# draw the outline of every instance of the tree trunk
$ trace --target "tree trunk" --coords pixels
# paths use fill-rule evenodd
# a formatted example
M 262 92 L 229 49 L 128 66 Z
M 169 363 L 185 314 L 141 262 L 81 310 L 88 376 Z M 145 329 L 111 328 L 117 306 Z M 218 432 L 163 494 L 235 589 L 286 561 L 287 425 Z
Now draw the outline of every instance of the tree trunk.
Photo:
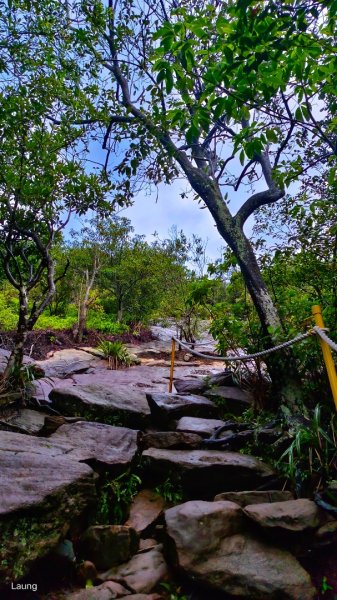
M 17 327 L 17 331 L 14 337 L 14 347 L 10 355 L 5 369 L 1 379 L 7 389 L 16 388 L 22 387 L 20 380 L 20 374 L 23 364 L 24 348 L 24 344 L 26 340 L 28 331 L 28 300 L 26 287 L 22 286 L 19 290 L 19 318 Z

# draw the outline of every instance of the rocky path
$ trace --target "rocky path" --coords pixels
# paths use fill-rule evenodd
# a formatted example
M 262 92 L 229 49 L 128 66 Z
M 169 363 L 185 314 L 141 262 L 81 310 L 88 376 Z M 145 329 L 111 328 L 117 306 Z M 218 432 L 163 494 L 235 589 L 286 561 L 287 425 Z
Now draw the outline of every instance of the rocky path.
M 106 362 L 92 349 L 55 352 L 54 356 L 37 364 L 42 377 L 35 382 L 35 406 L 2 417 L 0 424 L 0 579 L 2 597 L 36 599 L 108 600 L 126 596 L 132 600 L 154 600 L 176 598 L 176 581 L 183 581 L 190 599 L 237 598 L 263 600 L 314 600 L 317 595 L 309 575 L 301 564 L 302 557 L 336 541 L 337 521 L 308 499 L 295 500 L 271 467 L 258 459 L 239 451 L 252 434 L 242 419 L 227 419 L 228 414 L 240 415 L 252 403 L 249 395 L 235 386 L 231 374 L 220 370 L 218 362 L 208 367 L 201 363 L 178 363 L 175 374 L 175 393 L 168 394 L 168 346 L 159 341 L 137 350 L 140 365 L 118 371 L 108 371 Z M 257 433 L 264 438 L 275 441 L 275 430 L 267 427 Z M 221 427 L 222 444 L 207 441 Z

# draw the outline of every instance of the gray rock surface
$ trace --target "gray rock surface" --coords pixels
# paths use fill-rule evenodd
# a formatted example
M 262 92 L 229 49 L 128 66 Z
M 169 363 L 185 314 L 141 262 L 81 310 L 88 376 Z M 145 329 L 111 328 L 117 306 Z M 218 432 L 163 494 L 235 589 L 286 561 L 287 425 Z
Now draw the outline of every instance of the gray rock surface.
M 310 499 L 300 499 L 280 502 L 257 504 L 250 505 L 245 507 L 244 511 L 247 516 L 262 527 L 267 529 L 274 528 L 279 528 L 294 532 L 301 532 L 319 527 L 324 521 L 324 515 L 322 510 Z
M 141 446 L 145 449 L 152 447 L 156 448 L 177 449 L 188 449 L 199 448 L 202 442 L 203 438 L 199 435 L 193 433 L 189 433 L 181 431 L 168 431 L 166 432 L 151 432 L 143 434 L 141 438 Z
M 167 566 L 163 556 L 161 544 L 146 552 L 138 554 L 132 557 L 130 561 L 118 567 L 114 567 L 108 571 L 100 575 L 101 580 L 113 580 L 124 581 L 127 586 L 133 591 L 137 593 L 149 593 L 167 576 L 168 572 Z
M 233 503 L 224 501 L 210 503 L 194 501 L 166 510 L 165 517 L 170 544 L 169 551 L 182 570 L 197 583 L 199 581 L 213 589 L 241 598 L 253 600 L 314 600 L 315 592 L 308 574 L 290 553 L 260 541 L 248 533 L 242 533 L 241 508 Z
M 234 502 L 238 504 L 242 507 L 253 504 L 271 503 L 276 502 L 281 502 L 294 499 L 293 494 L 289 491 L 276 490 L 262 491 L 258 491 L 252 490 L 254 491 L 228 492 L 224 492 L 216 495 L 213 501 L 225 500 Z
M 55 351 L 52 356 L 47 359 L 40 361 L 35 361 L 35 363 L 44 373 L 45 377 L 50 377 L 65 378 L 70 376 L 75 373 L 85 372 L 89 369 L 101 364 L 102 360 L 82 350 L 76 349 L 63 349 L 65 350 Z
M 215 398 L 220 399 L 222 403 L 224 408 L 229 412 L 235 414 L 240 414 L 251 406 L 252 400 L 251 396 L 246 392 L 238 387 L 228 386 L 219 386 L 205 392 L 205 396 L 211 399 Z
M 184 416 L 189 416 L 212 417 L 218 415 L 218 409 L 213 402 L 202 396 L 191 395 L 187 396 L 175 394 L 153 393 L 147 393 L 146 396 L 151 412 L 152 419 L 156 422 L 161 423 L 167 423 L 168 420 L 173 419 L 177 419 Z
M 176 430 L 180 431 L 198 434 L 204 437 L 208 437 L 213 434 L 215 430 L 224 425 L 224 421 L 217 419 L 208 419 L 196 417 L 183 417 L 178 420 Z
M 176 391 L 180 394 L 203 394 L 208 387 L 207 383 L 203 379 L 199 378 L 192 379 L 175 379 L 174 384 Z
M 68 600 L 112 600 L 126 596 L 129 598 L 132 598 L 131 593 L 123 586 L 116 582 L 108 581 L 103 583 L 98 586 L 80 590 L 66 595 L 65 598 Z
M 140 428 L 146 425 L 149 420 L 150 412 L 146 399 L 145 393 L 140 389 L 131 388 L 124 385 L 114 385 L 98 384 L 75 384 L 71 386 L 64 387 L 60 386 L 53 389 L 50 394 L 50 398 L 53 402 L 53 406 L 63 414 L 68 415 L 72 415 L 77 414 L 88 419 L 98 419 L 103 423 L 105 419 L 111 422 L 114 418 L 117 424 L 130 426 L 136 428 Z
M 38 434 L 43 428 L 47 413 L 40 412 L 29 409 L 20 409 L 11 415 L 0 420 L 0 430 L 31 434 L 31 435 Z
M 69 456 L 81 461 L 85 460 L 107 466 L 117 475 L 126 470 L 134 459 L 138 450 L 137 441 L 137 431 L 122 427 L 117 427 L 99 423 L 80 421 L 75 423 L 62 425 L 48 439 L 53 443 L 71 448 L 68 452 Z
M 200 495 L 204 498 L 211 498 L 216 494 L 225 490 L 230 491 L 253 489 L 267 482 L 274 474 L 273 470 L 267 465 L 255 458 L 237 453 L 212 450 L 170 450 L 150 448 L 142 453 L 142 463 L 155 474 L 167 477 L 170 472 L 180 476 L 183 489 L 193 496 Z

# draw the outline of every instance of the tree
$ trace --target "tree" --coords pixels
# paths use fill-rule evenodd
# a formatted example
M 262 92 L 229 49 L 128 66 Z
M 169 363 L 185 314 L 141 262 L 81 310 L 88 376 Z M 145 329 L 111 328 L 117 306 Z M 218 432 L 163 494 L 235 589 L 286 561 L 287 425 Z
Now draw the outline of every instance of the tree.
M 123 151 L 123 159 L 113 167 L 120 177 L 118 191 L 123 188 L 128 198 L 132 198 L 131 175 L 157 182 L 168 182 L 179 173 L 184 173 L 197 197 L 210 210 L 220 234 L 234 252 L 260 320 L 265 346 L 272 345 L 283 333 L 277 309 L 262 275 L 252 246 L 243 229 L 247 221 L 262 206 L 274 204 L 285 196 L 284 186 L 318 161 L 331 160 L 335 155 L 335 121 L 329 118 L 329 107 L 320 121 L 315 117 L 314 98 L 327 99 L 332 93 L 333 40 L 334 28 L 332 18 L 336 3 L 328 2 L 330 14 L 319 1 L 306 4 L 242 1 L 234 3 L 204 2 L 174 2 L 154 4 L 146 0 L 140 5 L 129 0 L 110 3 L 107 12 L 99 0 L 84 6 L 86 33 L 92 41 L 87 46 L 88 56 L 94 57 L 101 71 L 110 74 L 101 90 L 109 122 L 103 145 L 110 152 L 118 147 Z M 298 379 L 292 361 L 284 354 L 282 359 L 271 357 L 268 362 L 271 373 L 286 401 L 291 405 L 294 401 L 294 383 Z M 245 183 L 251 194 L 234 215 L 230 211 L 228 193 L 223 192 L 224 184 L 238 191 Z M 316 155 L 305 156 L 305 149 L 316 140 Z M 241 168 L 230 166 L 236 156 L 241 163 Z M 319 82 L 323 76 L 323 89 Z

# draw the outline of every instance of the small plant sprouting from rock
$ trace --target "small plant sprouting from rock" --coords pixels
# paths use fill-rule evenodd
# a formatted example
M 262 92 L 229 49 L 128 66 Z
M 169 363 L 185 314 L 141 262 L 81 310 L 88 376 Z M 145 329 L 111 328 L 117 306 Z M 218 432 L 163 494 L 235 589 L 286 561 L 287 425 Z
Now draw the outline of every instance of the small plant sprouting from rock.
M 174 483 L 169 476 L 164 482 L 160 484 L 155 488 L 155 492 L 160 496 L 167 502 L 170 504 L 177 505 L 184 501 L 184 496 L 182 488 L 180 483 Z
M 102 351 L 104 355 L 108 360 L 108 368 L 112 370 L 118 369 L 120 365 L 129 366 L 132 362 L 132 358 L 126 347 L 122 342 L 118 341 L 101 340 L 98 349 Z
M 181 590 L 180 586 L 175 586 L 171 583 L 162 582 L 160 585 L 163 589 L 165 596 L 168 600 L 188 600 L 188 599 L 187 595 L 181 593 Z
M 133 473 L 126 472 L 113 479 L 108 479 L 101 488 L 100 493 L 100 499 L 96 519 L 99 524 L 121 524 L 126 520 L 129 506 L 135 496 L 138 492 L 141 484 L 141 480 L 139 476 Z

